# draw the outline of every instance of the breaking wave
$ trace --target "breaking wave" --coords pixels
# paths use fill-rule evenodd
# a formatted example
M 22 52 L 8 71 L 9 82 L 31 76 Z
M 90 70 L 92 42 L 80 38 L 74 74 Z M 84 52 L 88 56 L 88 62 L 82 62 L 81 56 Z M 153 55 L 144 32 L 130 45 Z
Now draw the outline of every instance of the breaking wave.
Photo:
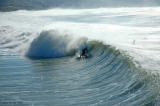
M 118 50 L 112 46 L 104 44 L 102 42 L 90 40 L 87 40 L 87 38 L 82 38 L 74 40 L 73 38 L 69 36 L 64 34 L 60 34 L 59 32 L 55 31 L 42 31 L 38 37 L 34 39 L 30 46 L 26 55 L 31 58 L 54 58 L 61 59 L 58 62 L 58 70 L 62 70 L 61 72 L 63 79 L 55 78 L 56 84 L 54 90 L 58 92 L 63 92 L 63 95 L 56 93 L 56 100 L 58 101 L 60 100 L 64 102 L 59 102 L 53 101 L 58 105 L 74 105 L 111 105 L 119 105 L 123 106 L 127 105 L 131 105 L 135 106 L 140 105 L 150 106 L 154 105 L 158 105 L 159 87 L 157 83 L 159 78 L 150 74 L 146 73 L 141 67 L 137 67 L 134 63 L 132 59 L 127 56 L 122 51 Z M 90 58 L 76 59 L 76 54 L 80 52 L 84 48 L 88 48 L 90 55 L 93 55 Z M 66 85 L 68 80 L 73 82 Z M 60 58 L 58 57 L 68 57 L 66 58 Z M 68 63 L 64 63 L 65 60 Z M 71 102 L 65 102 L 66 100 Z

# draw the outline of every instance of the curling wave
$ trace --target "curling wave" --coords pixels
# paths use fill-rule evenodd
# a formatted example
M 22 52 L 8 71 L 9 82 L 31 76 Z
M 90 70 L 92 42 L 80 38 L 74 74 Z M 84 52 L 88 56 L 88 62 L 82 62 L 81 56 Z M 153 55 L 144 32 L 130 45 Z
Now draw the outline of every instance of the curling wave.
M 56 57 L 55 61 L 57 62 L 56 67 L 58 71 L 55 72 L 59 73 L 58 77 L 55 77 L 47 83 L 55 82 L 53 88 L 48 88 L 54 92 L 54 99 L 48 100 L 59 106 L 64 105 L 91 105 L 95 106 L 102 105 L 109 105 L 107 106 L 116 105 L 125 106 L 129 105 L 133 106 L 142 105 L 158 105 L 158 99 L 159 89 L 157 85 L 153 80 L 153 76 L 148 75 L 140 68 L 135 66 L 130 58 L 126 56 L 121 52 L 110 45 L 106 45 L 100 42 L 96 41 L 88 41 L 85 39 L 81 39 L 80 43 L 76 44 L 71 41 L 70 37 L 66 36 L 58 36 L 57 32 L 47 32 L 42 32 L 39 37 L 38 37 L 32 42 L 28 51 L 27 56 L 35 58 L 54 58 Z M 83 47 L 88 47 L 89 53 L 93 56 L 90 58 L 82 59 L 78 60 L 74 58 L 79 51 L 81 51 Z M 56 58 L 59 57 L 63 57 L 64 56 L 68 56 L 64 58 Z M 154 81 L 158 77 L 154 76 Z M 71 44 L 75 45 L 71 47 Z M 51 62 L 55 63 L 54 60 Z

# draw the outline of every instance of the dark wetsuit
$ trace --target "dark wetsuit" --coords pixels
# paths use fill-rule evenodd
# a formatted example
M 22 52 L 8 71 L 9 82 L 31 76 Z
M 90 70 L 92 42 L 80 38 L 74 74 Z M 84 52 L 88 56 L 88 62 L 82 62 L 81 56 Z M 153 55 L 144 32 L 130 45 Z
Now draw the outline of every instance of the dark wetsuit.
M 82 51 L 81 56 L 86 56 L 86 54 L 88 51 L 88 49 L 87 48 L 83 48 Z

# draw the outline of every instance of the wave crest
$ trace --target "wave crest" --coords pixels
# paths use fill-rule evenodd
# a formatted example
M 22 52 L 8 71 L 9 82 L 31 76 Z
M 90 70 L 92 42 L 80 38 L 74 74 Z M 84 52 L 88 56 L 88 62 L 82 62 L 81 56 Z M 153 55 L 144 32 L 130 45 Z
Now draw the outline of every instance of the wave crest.
M 88 46 L 88 39 L 86 38 L 74 38 L 70 35 L 65 33 L 60 32 L 56 30 L 49 30 L 47 31 L 42 31 L 38 37 L 34 39 L 30 45 L 30 46 L 26 53 L 26 56 L 32 58 L 57 58 L 67 56 L 75 55 L 75 53 L 81 51 L 83 48 Z
M 54 30 L 49 30 L 51 31 L 42 31 L 38 37 L 31 42 L 33 43 L 31 43 L 29 48 L 26 54 L 26 56 L 33 58 L 47 58 L 62 57 L 67 55 L 68 53 L 67 48 L 66 50 L 68 42 L 70 38 L 68 37 L 70 36 L 64 35 L 62 36 L 58 31 Z

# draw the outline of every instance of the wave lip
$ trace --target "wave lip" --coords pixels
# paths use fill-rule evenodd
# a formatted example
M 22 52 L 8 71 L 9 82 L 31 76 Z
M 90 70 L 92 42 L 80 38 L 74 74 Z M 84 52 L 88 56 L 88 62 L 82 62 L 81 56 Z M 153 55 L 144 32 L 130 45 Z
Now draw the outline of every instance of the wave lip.
M 34 58 L 53 58 L 67 56 L 68 52 L 67 54 L 67 45 L 68 39 L 69 39 L 67 35 L 63 36 L 60 36 L 59 32 L 57 31 L 51 30 L 53 31 L 45 31 L 41 32 L 39 36 L 35 39 L 32 42 L 26 54 L 27 57 Z

